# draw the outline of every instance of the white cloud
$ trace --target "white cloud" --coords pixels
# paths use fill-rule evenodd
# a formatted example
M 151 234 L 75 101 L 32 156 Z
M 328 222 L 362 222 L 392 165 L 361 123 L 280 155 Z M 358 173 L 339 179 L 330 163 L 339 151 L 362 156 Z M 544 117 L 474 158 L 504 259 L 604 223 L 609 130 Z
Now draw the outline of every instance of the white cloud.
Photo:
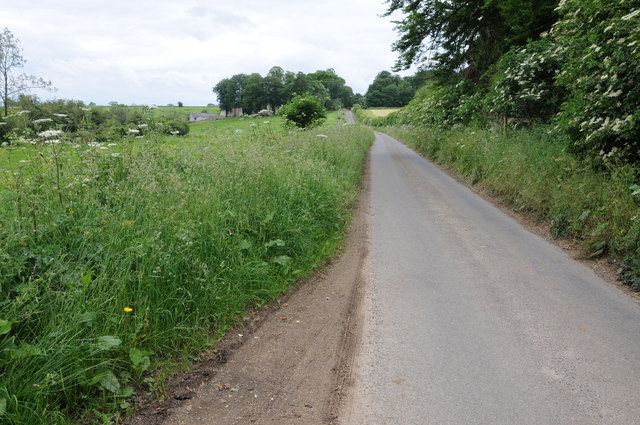
M 390 47 L 397 37 L 389 18 L 379 18 L 386 8 L 383 0 L 326 0 L 322 2 L 300 0 L 223 2 L 219 1 L 199 2 L 192 0 L 113 0 L 106 2 L 91 0 L 3 0 L 3 23 L 20 39 L 27 65 L 23 71 L 50 79 L 59 90 L 54 96 L 104 104 L 109 102 L 166 104 L 181 101 L 188 105 L 202 105 L 216 101 L 211 89 L 218 81 L 234 74 L 258 72 L 263 75 L 273 66 L 278 65 L 286 70 L 309 73 L 319 69 L 334 68 L 356 92 L 364 93 L 377 73 L 392 66 L 396 58 Z M 44 98 L 51 97 L 46 93 L 36 93 Z

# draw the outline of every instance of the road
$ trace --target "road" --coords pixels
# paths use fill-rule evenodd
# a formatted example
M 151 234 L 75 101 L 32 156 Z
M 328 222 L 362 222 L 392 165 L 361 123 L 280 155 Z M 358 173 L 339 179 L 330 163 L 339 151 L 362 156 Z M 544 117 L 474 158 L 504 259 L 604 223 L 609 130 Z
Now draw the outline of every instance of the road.
M 378 132 L 371 154 L 371 186 L 368 225 L 368 254 L 363 267 L 367 294 L 364 301 L 364 330 L 352 374 L 354 381 L 339 421 L 344 425 L 421 424 L 462 425 L 471 424 L 548 425 L 557 424 L 640 424 L 640 305 L 617 288 L 599 279 L 591 270 L 569 258 L 561 249 L 537 236 L 400 143 Z

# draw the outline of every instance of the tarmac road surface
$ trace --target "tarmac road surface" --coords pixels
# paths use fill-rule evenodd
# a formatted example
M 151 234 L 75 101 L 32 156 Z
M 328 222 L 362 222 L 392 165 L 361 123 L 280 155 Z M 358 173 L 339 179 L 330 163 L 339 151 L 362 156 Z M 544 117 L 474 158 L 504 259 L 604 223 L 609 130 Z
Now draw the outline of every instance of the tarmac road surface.
M 590 269 L 568 257 L 560 248 L 528 232 L 518 223 L 391 137 L 378 133 L 370 157 L 371 186 L 368 225 L 368 255 L 365 261 L 364 331 L 355 361 L 352 386 L 339 420 L 344 425 L 420 424 L 465 425 L 640 424 L 640 305 L 616 287 L 599 279 Z

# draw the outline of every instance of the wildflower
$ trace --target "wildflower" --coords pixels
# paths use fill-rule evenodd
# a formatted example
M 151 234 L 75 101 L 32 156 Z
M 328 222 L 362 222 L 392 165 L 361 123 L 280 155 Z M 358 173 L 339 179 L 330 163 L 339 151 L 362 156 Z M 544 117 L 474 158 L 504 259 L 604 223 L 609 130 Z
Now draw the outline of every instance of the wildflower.
M 82 107 L 80 108 L 81 110 L 86 112 L 91 111 L 91 108 L 89 107 Z
M 47 118 L 41 118 L 43 119 L 38 119 L 33 121 L 33 123 L 40 123 L 51 122 L 54 120 Z
M 115 157 L 119 157 L 120 155 L 120 153 L 111 153 L 110 156 Z
M 180 132 L 176 130 L 175 131 L 171 131 L 170 134 L 174 135 L 178 135 Z
M 68 212 L 69 214 L 73 214 L 76 212 L 71 208 L 69 208 Z
M 19 111 L 18 114 L 18 115 L 22 115 L 31 113 L 31 111 L 25 110 L 21 110 L 23 111 Z
M 257 124 L 256 123 L 252 123 L 251 125 L 250 123 L 250 127 L 257 127 Z
M 629 14 L 622 17 L 621 19 L 626 21 L 631 19 L 639 14 L 640 14 L 640 9 L 637 9 L 635 10 Z
M 140 124 L 136 127 L 141 128 L 146 128 L 149 126 L 146 124 Z
M 133 311 L 133 308 L 128 307 L 124 307 L 124 312 L 129 313 Z
M 328 138 L 328 136 L 323 134 L 317 134 L 316 137 L 327 138 Z
M 66 114 L 54 113 L 53 115 L 57 117 L 68 117 L 68 115 Z
M 269 124 L 271 122 L 267 120 L 267 121 L 262 122 L 265 124 Z
M 41 137 L 45 138 L 49 138 L 61 135 L 63 132 L 60 130 L 48 130 L 38 133 L 38 136 Z
M 109 148 L 105 146 L 101 146 L 97 149 L 104 150 L 108 150 Z
M 5 125 L 8 123 L 6 122 L 0 122 L 0 125 Z
M 44 141 L 44 144 L 59 144 L 62 142 L 58 139 L 49 139 Z
M 117 144 L 115 143 L 110 143 L 106 146 L 112 147 L 113 146 L 117 146 Z
M 235 132 L 235 134 L 239 134 L 243 131 L 240 129 L 236 129 Z
M 138 134 L 140 131 L 137 129 L 128 129 L 128 133 L 134 134 Z
M 4 147 L 8 146 L 8 142 L 4 142 L 0 145 Z

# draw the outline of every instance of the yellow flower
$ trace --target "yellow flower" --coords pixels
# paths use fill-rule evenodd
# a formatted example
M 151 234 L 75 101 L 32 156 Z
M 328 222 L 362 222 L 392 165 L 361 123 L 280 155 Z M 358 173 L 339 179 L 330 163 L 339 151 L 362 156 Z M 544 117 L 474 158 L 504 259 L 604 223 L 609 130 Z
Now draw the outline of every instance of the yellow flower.
M 124 310 L 127 313 L 129 313 L 133 311 L 133 309 L 129 307 L 125 307 Z
M 75 212 L 72 208 L 68 208 L 70 209 L 68 210 L 69 214 L 74 214 Z

